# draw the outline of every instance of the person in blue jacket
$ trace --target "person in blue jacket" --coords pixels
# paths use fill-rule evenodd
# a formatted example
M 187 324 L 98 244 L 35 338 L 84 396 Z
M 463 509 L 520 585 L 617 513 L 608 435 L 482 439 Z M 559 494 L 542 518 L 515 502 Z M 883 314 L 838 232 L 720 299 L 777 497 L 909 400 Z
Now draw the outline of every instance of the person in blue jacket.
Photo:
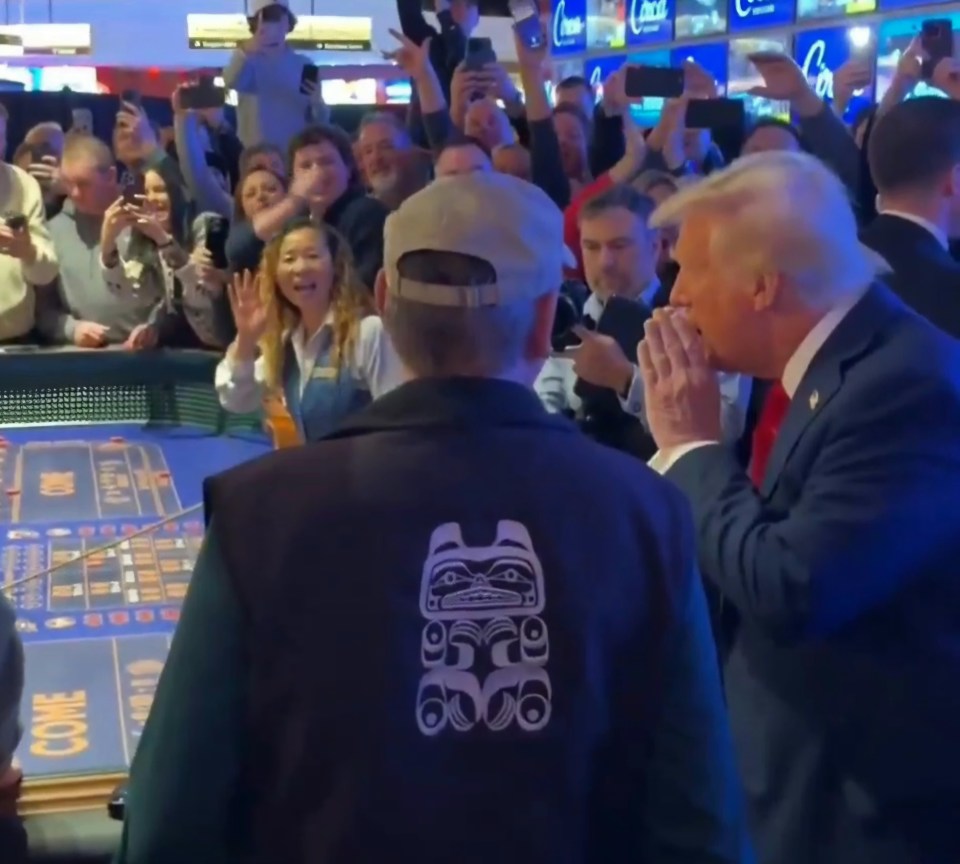
M 229 294 L 238 335 L 216 370 L 215 384 L 225 410 L 244 413 L 257 410 L 265 396 L 280 394 L 305 441 L 318 440 L 336 429 L 342 419 L 401 381 L 401 368 L 378 317 L 372 314 L 370 295 L 356 278 L 346 242 L 328 227 L 300 219 L 289 224 L 266 249 L 258 275 L 248 270 L 236 275 Z

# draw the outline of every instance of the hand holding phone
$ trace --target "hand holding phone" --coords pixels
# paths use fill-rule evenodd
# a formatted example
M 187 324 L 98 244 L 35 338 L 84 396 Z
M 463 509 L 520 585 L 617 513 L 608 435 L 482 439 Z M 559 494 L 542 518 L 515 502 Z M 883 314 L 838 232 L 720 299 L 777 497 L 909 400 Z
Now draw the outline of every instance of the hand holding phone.
M 954 38 L 952 20 L 944 18 L 942 19 L 931 19 L 923 21 L 921 26 L 920 45 L 922 51 L 925 56 L 921 66 L 921 77 L 926 80 L 930 80 L 938 63 L 944 59 L 952 58 L 954 54 Z
M 472 72 L 480 72 L 485 66 L 496 64 L 497 56 L 493 48 L 491 39 L 483 37 L 472 37 L 467 40 L 466 51 L 463 64 L 465 69 Z
M 546 39 L 535 0 L 510 0 L 510 12 L 513 19 L 513 30 L 520 44 L 528 50 L 538 51 L 546 46 Z
M 683 95 L 685 87 L 685 72 L 683 68 L 649 66 L 630 64 L 625 67 L 624 91 L 628 100 L 638 100 L 646 97 L 661 98 L 677 98 Z
M 300 92 L 305 94 L 314 92 L 319 83 L 319 66 L 312 64 L 305 64 L 302 69 L 300 81 Z

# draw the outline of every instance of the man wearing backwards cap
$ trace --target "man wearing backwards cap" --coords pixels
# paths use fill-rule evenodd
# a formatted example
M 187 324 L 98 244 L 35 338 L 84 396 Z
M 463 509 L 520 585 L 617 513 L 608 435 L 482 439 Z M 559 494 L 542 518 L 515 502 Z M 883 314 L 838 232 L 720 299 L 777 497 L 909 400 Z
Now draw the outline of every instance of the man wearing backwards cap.
M 737 783 L 687 509 L 678 494 L 639 461 L 591 442 L 564 420 L 547 414 L 531 386 L 550 349 L 552 319 L 566 259 L 562 212 L 535 186 L 505 174 L 444 177 L 408 199 L 386 222 L 384 270 L 377 279 L 377 298 L 409 380 L 355 416 L 329 440 L 278 452 L 208 480 L 205 491 L 209 529 L 132 772 L 121 862 L 328 864 L 389 861 L 429 864 L 550 864 L 631 860 L 712 864 L 747 861 Z

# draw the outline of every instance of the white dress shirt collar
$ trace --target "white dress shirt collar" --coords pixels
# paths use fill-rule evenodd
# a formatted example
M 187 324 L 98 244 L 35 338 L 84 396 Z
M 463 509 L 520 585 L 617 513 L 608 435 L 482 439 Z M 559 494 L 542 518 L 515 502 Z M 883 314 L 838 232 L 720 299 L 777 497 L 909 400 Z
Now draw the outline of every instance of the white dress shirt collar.
M 596 293 L 591 293 L 585 302 L 583 310 L 584 315 L 598 322 L 603 310 L 606 301 L 601 300 Z M 661 286 L 659 279 L 655 278 L 640 293 L 637 299 L 641 301 L 652 310 L 655 297 Z
M 808 333 L 788 361 L 781 376 L 781 383 L 789 397 L 793 398 L 802 380 L 814 358 L 830 336 L 854 306 L 862 299 L 867 289 L 845 299 L 826 313 Z
M 932 222 L 920 216 L 898 210 L 887 208 L 880 206 L 878 210 L 879 215 L 887 215 L 896 217 L 913 223 L 923 228 L 933 235 L 944 250 L 949 250 L 949 241 L 945 233 L 936 225 Z

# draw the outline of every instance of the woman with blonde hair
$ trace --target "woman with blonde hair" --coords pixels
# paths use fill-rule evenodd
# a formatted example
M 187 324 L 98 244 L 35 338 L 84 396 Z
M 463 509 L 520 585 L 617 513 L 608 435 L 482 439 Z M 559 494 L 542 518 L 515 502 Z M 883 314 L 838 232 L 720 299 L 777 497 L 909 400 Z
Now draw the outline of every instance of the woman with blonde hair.
M 265 397 L 281 396 L 304 441 L 318 440 L 336 429 L 344 418 L 401 382 L 400 365 L 378 316 L 374 315 L 368 290 L 357 280 L 347 242 L 328 226 L 300 219 L 289 224 L 266 248 L 258 275 L 248 270 L 235 275 L 229 294 L 238 336 L 217 368 L 215 382 L 222 406 L 230 412 L 246 413 L 257 410 Z

